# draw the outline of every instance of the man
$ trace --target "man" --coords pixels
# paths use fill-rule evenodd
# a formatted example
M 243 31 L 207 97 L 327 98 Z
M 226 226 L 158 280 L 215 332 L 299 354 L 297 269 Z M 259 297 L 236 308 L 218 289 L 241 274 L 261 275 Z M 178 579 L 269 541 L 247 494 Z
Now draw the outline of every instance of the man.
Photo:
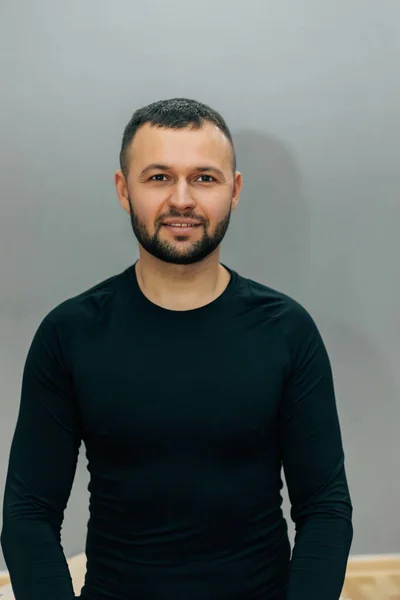
M 20 410 L 10 456 L 5 495 L 2 546 L 17 600 L 73 600 L 73 587 L 60 540 L 60 531 L 73 480 L 81 440 L 85 444 L 90 475 L 90 514 L 86 543 L 87 573 L 81 600 L 338 600 L 341 591 L 352 537 L 352 507 L 346 480 L 343 451 L 329 359 L 316 325 L 305 309 L 286 295 L 242 276 L 219 262 L 221 245 L 241 192 L 242 178 L 237 169 L 231 134 L 220 114 L 205 105 L 185 98 L 156 102 L 136 112 L 125 130 L 115 184 L 120 204 L 130 215 L 133 231 L 139 243 L 140 258 L 133 266 L 57 306 L 44 318 L 35 335 L 24 368 Z M 297 535 L 292 555 L 281 505 L 282 467 L 287 481 Z

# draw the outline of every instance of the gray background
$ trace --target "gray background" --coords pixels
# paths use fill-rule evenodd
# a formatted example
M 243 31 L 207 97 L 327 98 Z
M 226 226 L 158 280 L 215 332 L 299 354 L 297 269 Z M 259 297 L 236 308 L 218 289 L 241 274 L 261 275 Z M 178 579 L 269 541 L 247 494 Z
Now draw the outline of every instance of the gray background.
M 158 1 L 110 0 L 2 0 L 0 4 L 1 141 L 0 174 L 0 370 L 1 392 L 0 433 L 0 490 L 3 494 L 9 449 L 18 411 L 22 370 L 29 344 L 41 319 L 56 304 L 123 270 L 139 256 L 128 217 L 117 202 L 113 182 L 123 128 L 136 108 L 162 98 L 185 96 L 207 102 L 222 113 L 233 131 L 245 188 L 223 245 L 222 260 L 240 273 L 292 295 L 311 312 L 325 340 L 333 366 L 354 511 L 355 535 L 351 554 L 400 552 L 399 418 L 400 360 L 399 275 L 400 157 L 400 6 L 398 0 L 246 0 Z M 66 556 L 83 551 L 88 517 L 88 474 L 82 453 L 62 532 Z

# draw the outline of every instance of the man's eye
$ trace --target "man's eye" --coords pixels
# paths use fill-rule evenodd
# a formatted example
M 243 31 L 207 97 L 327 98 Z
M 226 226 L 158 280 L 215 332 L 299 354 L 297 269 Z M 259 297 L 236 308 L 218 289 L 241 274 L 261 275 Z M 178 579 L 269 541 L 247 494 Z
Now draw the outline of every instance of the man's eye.
M 214 178 L 212 176 L 208 175 L 200 175 L 200 177 L 204 178 L 208 178 L 208 180 L 207 181 L 203 181 L 207 183 L 208 182 L 214 181 Z
M 167 178 L 167 176 L 163 174 L 156 174 L 152 176 L 151 175 L 150 180 L 155 181 L 165 181 Z M 209 175 L 200 175 L 198 179 L 202 178 L 203 179 L 202 183 L 208 183 L 214 181 L 213 177 Z

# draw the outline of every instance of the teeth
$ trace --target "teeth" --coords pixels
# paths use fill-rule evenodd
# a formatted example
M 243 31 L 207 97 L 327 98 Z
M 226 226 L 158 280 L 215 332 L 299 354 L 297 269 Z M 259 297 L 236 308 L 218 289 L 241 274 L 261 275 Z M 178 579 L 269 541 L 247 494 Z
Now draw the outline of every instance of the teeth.
M 182 224 L 176 223 L 178 224 L 169 224 L 169 226 L 178 227 L 191 227 L 195 225 L 190 224 Z

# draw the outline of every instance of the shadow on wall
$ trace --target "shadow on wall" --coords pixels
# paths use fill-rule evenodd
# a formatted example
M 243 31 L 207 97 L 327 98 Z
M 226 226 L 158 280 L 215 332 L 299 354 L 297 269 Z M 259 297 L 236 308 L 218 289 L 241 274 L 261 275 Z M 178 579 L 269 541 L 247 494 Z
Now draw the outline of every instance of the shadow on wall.
M 351 554 L 386 554 L 399 552 L 400 528 L 398 509 L 400 498 L 399 463 L 399 428 L 400 412 L 399 405 L 400 389 L 375 342 L 348 321 L 340 321 L 326 311 L 322 302 L 321 308 L 313 311 L 313 316 L 319 326 L 327 347 L 334 373 L 336 395 L 341 425 L 346 461 L 346 468 L 354 510 L 353 520 L 354 536 Z M 351 286 L 351 281 L 341 277 L 341 293 L 350 295 L 355 293 Z M 320 278 L 320 286 L 324 285 L 332 275 L 328 268 Z
M 238 208 L 232 216 L 229 233 L 223 244 L 223 250 L 227 249 L 236 270 L 248 277 L 293 296 L 300 302 L 307 297 L 307 290 L 311 260 L 310 239 L 310 214 L 305 202 L 300 172 L 292 153 L 284 143 L 273 137 L 251 131 L 244 131 L 233 134 L 237 158 L 237 167 L 243 176 L 243 188 Z M 294 538 L 294 527 L 289 516 L 290 507 L 286 484 L 282 492 L 284 513 L 288 524 L 289 535 L 292 545 Z
M 243 173 L 243 189 L 238 207 L 232 218 L 231 227 L 232 238 L 228 239 L 226 246 L 238 265 L 242 265 L 246 261 L 245 271 L 248 278 L 261 279 L 268 285 L 288 294 L 295 293 L 302 296 L 307 284 L 310 261 L 310 214 L 304 198 L 300 173 L 292 153 L 286 145 L 275 138 L 254 132 L 242 131 L 234 134 L 238 169 Z
M 338 230 L 336 261 L 329 260 L 323 268 L 313 263 L 311 217 L 304 193 L 300 171 L 289 147 L 275 138 L 257 133 L 244 131 L 234 134 L 239 169 L 242 173 L 244 182 L 240 203 L 232 218 L 230 229 L 232 233 L 223 247 L 228 248 L 234 264 L 247 276 L 292 296 L 310 312 L 321 332 L 329 353 L 334 373 L 337 400 L 346 457 L 346 467 L 354 508 L 354 535 L 352 554 L 399 552 L 400 526 L 396 508 L 400 500 L 400 483 L 394 474 L 398 472 L 398 425 L 400 418 L 398 399 L 400 395 L 399 387 L 374 340 L 368 338 L 367 333 L 355 325 L 357 314 L 369 299 L 362 297 L 353 284 L 347 262 L 352 248 L 351 227 Z M 289 507 L 286 488 L 284 494 L 284 507 L 286 516 Z M 289 533 L 293 540 L 293 527 L 289 521 Z M 342 222 L 347 222 L 349 215 L 345 214 Z M 376 306 L 377 318 L 380 308 Z

